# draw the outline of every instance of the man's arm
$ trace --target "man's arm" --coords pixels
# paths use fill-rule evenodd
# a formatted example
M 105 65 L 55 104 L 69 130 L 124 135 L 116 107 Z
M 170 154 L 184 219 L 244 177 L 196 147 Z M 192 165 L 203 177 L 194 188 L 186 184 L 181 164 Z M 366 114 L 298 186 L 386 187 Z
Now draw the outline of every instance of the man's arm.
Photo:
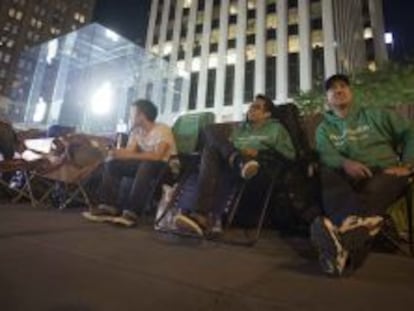
M 160 161 L 164 160 L 170 149 L 170 145 L 166 142 L 162 141 L 155 148 L 154 152 L 142 152 L 136 149 L 131 148 L 126 148 L 114 150 L 109 153 L 110 157 L 118 159 L 134 159 L 139 160 L 156 161 Z
M 329 138 L 325 130 L 322 126 L 318 126 L 316 133 L 316 148 L 320 156 L 322 163 L 332 168 L 342 168 L 343 164 L 347 157 L 342 156 L 339 152 L 335 147 Z

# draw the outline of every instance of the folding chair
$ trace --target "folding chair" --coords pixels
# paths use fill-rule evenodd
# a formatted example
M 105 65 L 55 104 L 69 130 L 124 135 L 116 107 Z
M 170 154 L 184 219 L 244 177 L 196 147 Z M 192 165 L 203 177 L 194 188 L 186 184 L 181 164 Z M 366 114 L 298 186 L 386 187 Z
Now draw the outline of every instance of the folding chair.
M 65 151 L 66 157 L 62 164 L 57 166 L 43 172 L 35 172 L 35 177 L 38 182 L 43 182 L 48 188 L 39 200 L 39 204 L 47 204 L 47 200 L 53 191 L 56 185 L 61 185 L 66 196 L 63 202 L 59 202 L 59 209 L 64 209 L 75 199 L 79 199 L 80 203 L 86 204 L 89 208 L 91 204 L 87 193 L 85 187 L 94 171 L 98 168 L 105 158 L 106 152 L 106 147 L 109 142 L 106 138 L 82 134 L 75 134 L 66 138 L 68 144 Z
M 32 189 L 31 182 L 33 177 L 33 173 L 36 169 L 39 162 L 35 161 L 33 162 L 27 161 L 20 159 L 14 159 L 10 160 L 6 160 L 0 161 L 0 175 L 16 173 L 18 170 L 23 174 L 24 183 L 21 188 L 15 187 L 10 188 L 8 180 L 7 182 L 2 178 L 0 178 L 0 185 L 9 191 L 12 191 L 17 194 L 12 200 L 14 204 L 22 198 L 26 198 L 29 199 L 32 206 L 35 207 L 37 203 L 34 197 Z
M 191 176 L 197 168 L 200 160 L 200 152 L 203 146 L 203 141 L 201 135 L 202 129 L 208 125 L 214 123 L 215 117 L 214 113 L 210 112 L 201 112 L 182 115 L 175 121 L 172 129 L 176 142 L 178 155 L 176 159 L 172 159 L 173 162 L 179 162 L 179 171 L 172 182 L 177 184 L 171 200 L 167 207 L 155 218 L 155 227 L 163 230 L 159 225 L 167 214 L 174 208 L 177 201 L 177 198 L 181 196 L 185 190 L 183 186 L 185 181 Z M 164 231 L 170 231 L 168 229 Z
M 269 183 L 265 192 L 263 205 L 260 212 L 255 232 L 252 237 L 246 234 L 246 239 L 236 241 L 232 240 L 231 243 L 241 244 L 250 246 L 255 244 L 259 239 L 265 220 L 270 208 L 276 209 L 281 208 L 277 202 L 273 202 L 274 196 L 279 191 L 285 191 L 292 206 L 297 207 L 292 201 L 301 199 L 304 206 L 299 208 L 307 208 L 311 205 L 320 206 L 320 194 L 318 190 L 318 175 L 317 154 L 311 150 L 309 142 L 305 134 L 304 129 L 298 108 L 292 104 L 276 105 L 272 113 L 272 117 L 277 120 L 286 128 L 290 135 L 296 153 L 295 160 L 288 160 L 276 150 L 270 149 L 262 154 L 262 158 L 260 161 L 263 165 L 262 171 L 265 171 L 268 177 Z M 254 178 L 250 181 L 242 181 L 231 207 L 227 218 L 226 229 L 232 225 L 245 191 L 250 182 L 254 182 Z M 286 185 L 287 175 L 290 172 L 297 174 L 310 188 L 305 190 L 305 198 L 297 198 L 298 194 Z M 298 208 L 292 213 L 301 214 L 304 212 Z M 314 184 L 311 189 L 309 185 Z

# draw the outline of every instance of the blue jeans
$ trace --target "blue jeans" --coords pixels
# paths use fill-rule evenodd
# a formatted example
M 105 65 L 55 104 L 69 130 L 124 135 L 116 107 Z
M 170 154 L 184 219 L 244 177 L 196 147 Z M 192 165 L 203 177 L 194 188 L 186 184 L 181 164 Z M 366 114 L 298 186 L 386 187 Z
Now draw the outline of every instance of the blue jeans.
M 167 167 L 167 163 L 159 161 L 122 160 L 116 159 L 118 160 L 111 160 L 105 163 L 103 170 L 101 189 L 100 202 L 108 205 L 117 206 L 118 198 L 118 194 L 121 184 L 122 179 L 125 177 L 133 178 L 132 186 L 128 192 L 127 197 L 122 200 L 124 202 L 122 209 L 129 210 L 139 214 L 145 209 L 149 202 L 156 186 L 157 185 L 162 174 Z
M 219 190 L 223 190 L 223 186 L 227 188 L 231 187 L 239 177 L 234 173 L 229 164 L 229 156 L 238 151 L 218 127 L 208 127 L 203 132 L 204 144 L 205 142 L 204 148 L 202 152 L 200 169 L 198 181 L 198 189 L 196 201 L 195 212 L 205 215 L 214 212 L 215 203 L 218 195 Z

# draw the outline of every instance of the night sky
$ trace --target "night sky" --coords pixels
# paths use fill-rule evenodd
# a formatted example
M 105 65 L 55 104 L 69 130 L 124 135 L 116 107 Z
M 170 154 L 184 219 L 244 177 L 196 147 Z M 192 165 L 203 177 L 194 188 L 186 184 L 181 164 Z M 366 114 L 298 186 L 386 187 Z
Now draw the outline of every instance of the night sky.
M 97 0 L 97 8 L 95 14 L 95 20 L 143 46 L 145 45 L 145 39 L 151 0 Z M 401 60 L 410 57 L 414 57 L 414 23 L 413 19 L 414 5 L 414 1 L 410 0 L 384 0 L 384 9 L 386 26 L 386 30 L 393 32 L 395 41 L 392 54 L 393 58 Z

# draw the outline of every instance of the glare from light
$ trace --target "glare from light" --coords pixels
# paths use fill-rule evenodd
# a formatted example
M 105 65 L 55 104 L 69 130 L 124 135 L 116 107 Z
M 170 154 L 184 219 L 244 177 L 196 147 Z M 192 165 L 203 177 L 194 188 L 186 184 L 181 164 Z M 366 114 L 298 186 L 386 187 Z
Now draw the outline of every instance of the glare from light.
M 106 82 L 101 85 L 101 86 L 93 95 L 90 102 L 91 108 L 92 113 L 96 115 L 106 115 L 111 111 L 112 105 L 113 94 L 113 90 L 112 86 L 110 82 Z
M 388 44 L 392 44 L 394 43 L 393 34 L 394 33 L 388 32 L 384 34 L 385 38 L 385 43 Z
M 105 35 L 110 39 L 115 42 L 118 42 L 119 40 L 119 35 L 115 32 L 109 29 L 106 29 L 105 31 Z
M 37 103 L 36 102 L 35 111 L 33 117 L 33 122 L 39 122 L 43 121 L 44 118 L 46 113 L 47 105 L 43 98 L 44 97 L 40 97 Z
M 373 37 L 373 31 L 371 27 L 368 27 L 364 29 L 364 38 L 365 40 L 372 39 Z
M 51 64 L 53 60 L 56 56 L 57 55 L 58 47 L 59 44 L 57 39 L 52 39 L 54 40 L 49 41 L 47 47 L 47 51 L 46 62 L 49 64 Z

